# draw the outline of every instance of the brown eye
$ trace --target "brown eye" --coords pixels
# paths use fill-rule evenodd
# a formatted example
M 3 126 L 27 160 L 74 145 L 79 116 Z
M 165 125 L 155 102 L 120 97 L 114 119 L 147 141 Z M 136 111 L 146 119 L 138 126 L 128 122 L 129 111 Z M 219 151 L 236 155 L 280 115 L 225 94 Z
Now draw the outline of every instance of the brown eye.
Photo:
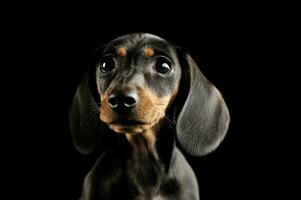
M 172 68 L 171 69 L 171 64 L 170 60 L 165 57 L 157 57 L 155 67 L 157 71 L 158 72 L 162 74 L 166 75 L 170 73 Z
M 115 68 L 116 64 L 114 57 L 110 56 L 106 56 L 102 58 L 99 64 L 98 68 L 101 72 L 106 73 L 111 71 Z

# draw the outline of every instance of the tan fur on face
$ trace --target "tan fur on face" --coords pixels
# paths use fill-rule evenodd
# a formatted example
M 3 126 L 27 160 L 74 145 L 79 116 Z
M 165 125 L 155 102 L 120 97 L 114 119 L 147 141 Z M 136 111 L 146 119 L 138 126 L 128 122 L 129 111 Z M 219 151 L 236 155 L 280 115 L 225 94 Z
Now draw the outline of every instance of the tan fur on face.
M 152 91 L 147 87 L 142 88 L 144 89 L 138 90 L 138 94 L 140 101 L 140 103 L 138 107 L 136 112 L 137 118 L 143 118 L 147 121 L 151 121 L 152 122 L 152 126 L 156 124 L 165 114 L 165 111 L 168 105 L 171 98 L 171 96 L 169 95 L 163 97 L 159 97 Z
M 137 94 L 139 97 L 139 101 L 136 107 L 132 110 L 131 114 L 127 118 L 127 120 L 137 120 L 142 121 L 146 124 L 128 125 L 122 125 L 111 123 L 117 120 L 119 116 L 109 107 L 108 102 L 108 97 L 112 88 L 109 88 L 108 91 L 103 94 L 101 94 L 101 98 L 100 117 L 103 122 L 107 123 L 109 127 L 113 130 L 118 133 L 122 133 L 133 134 L 143 133 L 148 130 L 155 126 L 165 115 L 166 110 L 168 106 L 174 98 L 174 97 L 177 92 L 177 86 L 173 93 L 169 95 L 163 97 L 159 97 L 151 90 L 147 87 L 142 88 L 137 88 Z
M 176 86 L 173 92 L 169 95 L 163 97 L 159 97 L 151 90 L 147 87 L 136 89 L 139 97 L 139 102 L 137 106 L 133 111 L 128 120 L 140 120 L 147 123 L 140 125 L 121 125 L 109 123 L 118 119 L 118 115 L 113 111 L 109 108 L 108 101 L 108 96 L 112 90 L 111 86 L 104 94 L 101 94 L 101 99 L 100 116 L 101 120 L 107 123 L 109 127 L 116 132 L 125 134 L 126 138 L 129 142 L 136 150 L 140 151 L 148 151 L 153 149 L 155 144 L 156 138 L 156 126 L 161 119 L 164 118 L 167 107 L 169 106 L 174 99 L 176 95 L 178 90 L 178 86 Z
M 126 49 L 123 47 L 119 47 L 121 48 L 118 48 L 117 52 L 116 52 L 118 56 L 124 57 L 125 55 L 126 57 Z
M 154 56 L 155 53 L 153 49 L 149 47 L 150 48 L 146 48 L 144 51 L 146 57 L 150 57 Z
M 108 102 L 108 97 L 111 90 L 112 92 L 112 88 L 111 87 L 104 93 L 100 94 L 101 99 L 100 114 L 100 118 L 103 122 L 107 122 L 106 123 L 111 121 L 111 120 L 114 116 L 113 117 L 113 112 L 110 108 Z

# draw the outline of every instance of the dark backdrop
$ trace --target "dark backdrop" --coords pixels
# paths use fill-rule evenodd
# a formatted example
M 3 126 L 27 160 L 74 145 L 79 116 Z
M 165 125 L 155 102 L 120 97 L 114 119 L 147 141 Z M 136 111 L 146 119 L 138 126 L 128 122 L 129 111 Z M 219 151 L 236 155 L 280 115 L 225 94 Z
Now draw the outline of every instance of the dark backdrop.
M 203 7 L 193 6 L 188 10 L 184 7 L 176 11 L 168 7 L 132 12 L 123 9 L 104 12 L 106 7 L 86 11 L 84 15 L 80 9 L 74 10 L 70 8 L 48 10 L 44 7 L 32 13 L 25 11 L 26 15 L 21 15 L 7 24 L 5 41 L 9 43 L 7 50 L 10 54 L 8 68 L 12 75 L 3 74 L 4 86 L 10 85 L 5 91 L 4 100 L 13 104 L 6 116 L 11 123 L 4 124 L 9 139 L 3 140 L 6 160 L 5 165 L 10 171 L 4 183 L 11 189 L 6 191 L 12 198 L 16 195 L 32 199 L 57 199 L 74 200 L 80 197 L 83 178 L 92 166 L 98 155 L 81 156 L 72 146 L 68 123 L 68 108 L 77 85 L 82 77 L 94 48 L 120 35 L 136 32 L 147 32 L 159 35 L 186 49 L 196 61 L 204 74 L 222 93 L 229 108 L 231 119 L 229 131 L 224 141 L 218 149 L 210 155 L 199 158 L 187 156 L 198 178 L 201 196 L 203 200 L 228 199 L 246 199 L 278 196 L 283 192 L 282 181 L 283 163 L 280 159 L 288 157 L 276 141 L 282 132 L 279 117 L 281 111 L 275 94 L 286 91 L 278 72 L 282 54 L 277 52 L 282 43 L 275 34 L 278 26 L 261 9 L 254 11 L 218 8 L 212 7 L 210 11 Z

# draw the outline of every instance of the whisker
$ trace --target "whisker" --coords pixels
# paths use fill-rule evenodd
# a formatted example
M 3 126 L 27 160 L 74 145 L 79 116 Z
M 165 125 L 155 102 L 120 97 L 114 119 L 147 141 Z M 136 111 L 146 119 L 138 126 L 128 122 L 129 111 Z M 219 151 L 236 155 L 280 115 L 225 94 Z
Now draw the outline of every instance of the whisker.
M 89 113 L 85 119 L 84 118 L 83 123 L 85 123 L 90 120 L 92 119 L 99 114 L 99 110 L 97 110 L 99 109 L 95 110 Z
M 98 103 L 92 103 L 88 104 L 88 106 L 93 108 L 94 106 L 95 108 L 95 104 L 99 107 L 101 106 L 101 103 L 99 101 Z
M 176 123 L 170 119 L 166 116 L 164 116 L 164 118 L 169 126 L 171 127 L 169 128 L 172 128 L 176 127 Z
M 166 115 L 163 117 L 168 120 L 170 123 L 175 124 L 177 124 Z
M 176 124 L 173 120 L 169 119 L 169 117 L 160 110 L 156 109 L 155 110 L 159 113 L 160 113 L 160 115 L 164 117 L 162 118 L 166 121 L 170 128 L 174 128 L 176 125 Z

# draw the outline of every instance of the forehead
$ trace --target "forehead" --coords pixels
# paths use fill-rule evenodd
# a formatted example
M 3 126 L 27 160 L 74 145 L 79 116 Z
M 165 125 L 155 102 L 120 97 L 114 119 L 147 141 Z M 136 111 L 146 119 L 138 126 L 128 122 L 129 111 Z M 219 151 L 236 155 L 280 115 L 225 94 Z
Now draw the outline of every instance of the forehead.
M 104 53 L 116 54 L 120 48 L 124 49 L 126 52 L 126 54 L 130 54 L 144 50 L 147 48 L 153 50 L 155 55 L 156 54 L 165 55 L 167 56 L 171 54 L 172 54 L 174 47 L 172 46 L 174 45 L 169 42 L 157 36 L 149 34 L 130 34 L 132 35 L 128 35 L 121 37 L 120 37 L 112 41 L 107 44 L 105 50 L 104 48 Z

